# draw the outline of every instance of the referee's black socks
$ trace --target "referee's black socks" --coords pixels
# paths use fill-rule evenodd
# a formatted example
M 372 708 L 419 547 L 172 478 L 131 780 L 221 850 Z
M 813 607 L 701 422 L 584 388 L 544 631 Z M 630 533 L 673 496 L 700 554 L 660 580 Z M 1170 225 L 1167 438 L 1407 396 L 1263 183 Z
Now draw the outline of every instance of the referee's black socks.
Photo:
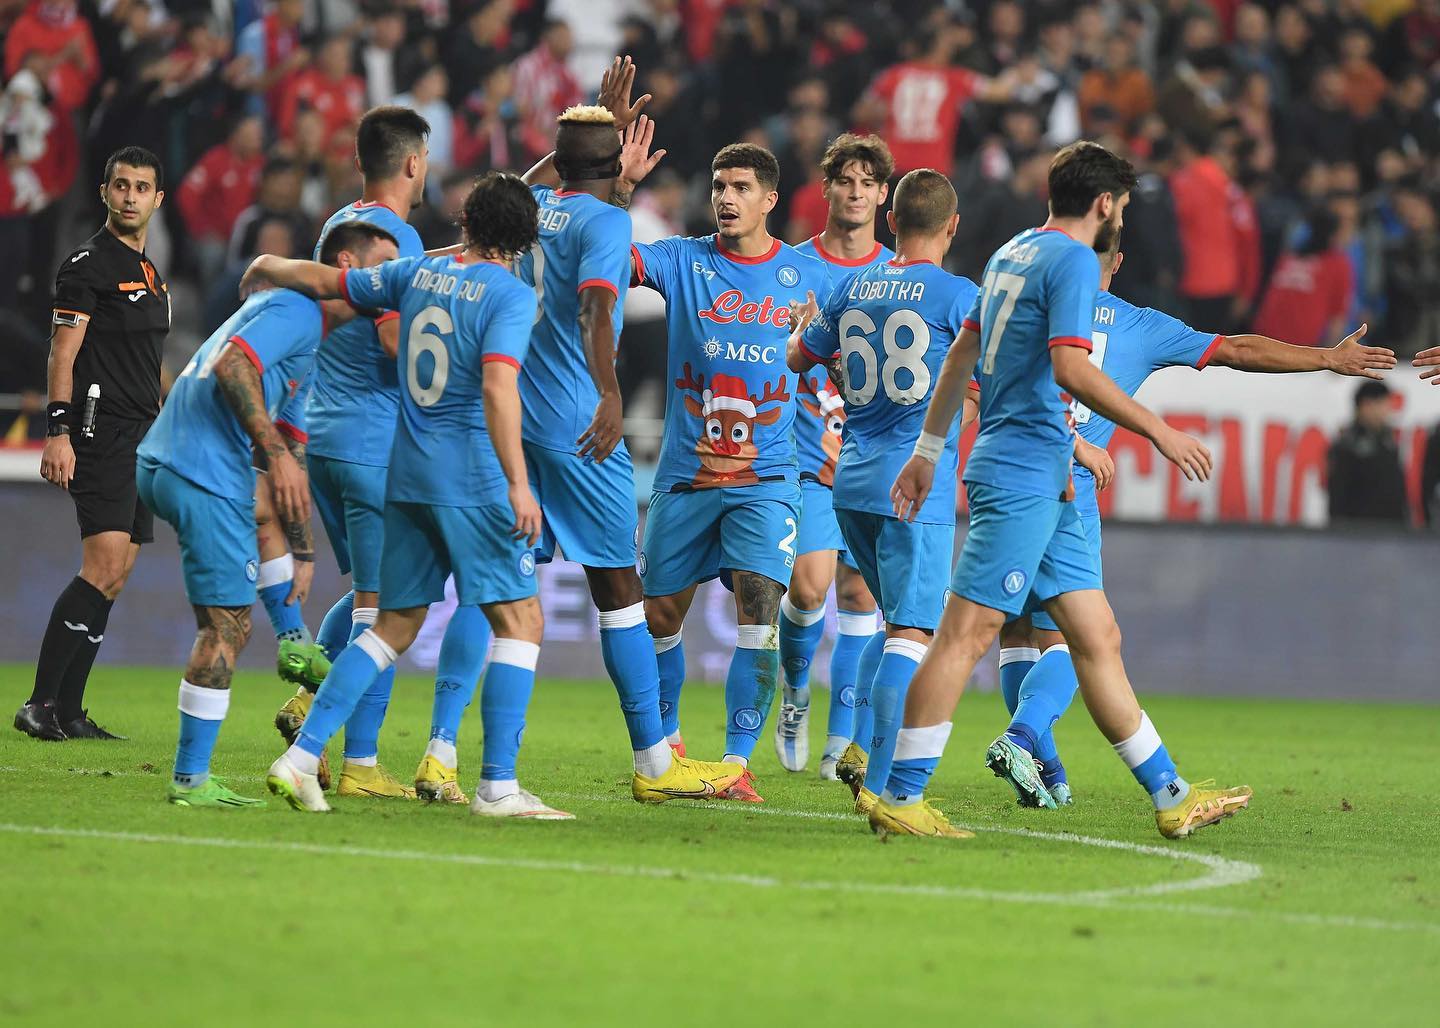
M 113 601 L 77 575 L 61 593 L 53 608 L 40 650 L 31 702 L 37 704 L 54 703 L 59 721 L 64 723 L 81 717 L 86 683 L 105 631 Z

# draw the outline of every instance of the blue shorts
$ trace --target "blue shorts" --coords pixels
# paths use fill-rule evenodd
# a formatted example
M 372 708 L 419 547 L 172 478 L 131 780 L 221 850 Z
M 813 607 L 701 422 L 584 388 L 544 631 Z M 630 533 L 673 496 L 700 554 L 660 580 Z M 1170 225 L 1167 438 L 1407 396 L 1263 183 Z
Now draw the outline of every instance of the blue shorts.
M 646 596 L 669 596 L 696 584 L 719 577 L 722 570 L 758 573 L 788 587 L 796 552 L 800 498 L 798 485 L 782 481 L 739 487 L 728 487 L 652 494 L 638 567 Z
M 558 548 L 565 558 L 587 567 L 606 568 L 634 567 L 636 560 L 638 521 L 631 457 L 622 443 L 601 463 L 579 457 L 573 452 L 551 449 L 527 442 L 523 446 L 531 489 L 543 512 L 544 523 L 536 557 L 541 562 L 551 562 Z
M 168 467 L 141 460 L 137 465 L 137 490 L 142 501 L 157 516 L 169 523 L 178 535 L 186 595 L 192 606 L 248 608 L 256 601 L 259 558 L 257 546 L 253 494 L 243 500 L 219 496 L 174 473 Z
M 955 539 L 955 526 L 904 522 L 894 517 L 842 508 L 835 511 L 839 527 L 857 568 L 877 600 L 887 625 L 933 630 L 938 627 L 943 609 Z
M 833 490 L 813 479 L 803 479 L 801 483 L 801 506 L 798 535 L 795 547 L 798 555 L 825 550 L 835 550 L 840 560 L 853 567 L 854 562 L 846 551 L 846 544 L 839 527 L 833 501 Z
M 453 575 L 459 605 L 483 605 L 523 599 L 537 594 L 534 554 L 524 539 L 512 539 L 513 512 L 508 503 L 468 507 L 450 507 L 389 500 L 384 507 L 385 546 L 380 566 L 379 600 L 381 610 L 401 610 L 424 606 L 444 598 L 446 577 Z
M 970 509 L 970 527 L 951 582 L 951 591 L 966 599 L 1013 616 L 1022 613 L 1032 594 L 1039 602 L 1067 592 L 1101 588 L 1097 561 L 1073 504 L 978 483 L 966 483 Z
M 340 573 L 352 575 L 352 589 L 364 592 L 376 592 L 379 588 L 381 554 L 384 548 L 384 501 L 388 468 L 367 465 L 313 455 L 307 458 L 312 498 L 332 547 Z
M 1101 541 L 1102 535 L 1101 520 L 1098 514 L 1081 513 L 1079 519 L 1081 527 L 1091 547 L 1095 560 L 1096 570 L 1103 588 L 1103 566 L 1101 554 Z M 1033 594 L 1027 603 L 1024 614 L 1029 616 L 1033 627 L 1041 630 L 1052 631 L 1059 631 L 1058 626 L 1050 615 L 1044 609 L 1042 604 Z

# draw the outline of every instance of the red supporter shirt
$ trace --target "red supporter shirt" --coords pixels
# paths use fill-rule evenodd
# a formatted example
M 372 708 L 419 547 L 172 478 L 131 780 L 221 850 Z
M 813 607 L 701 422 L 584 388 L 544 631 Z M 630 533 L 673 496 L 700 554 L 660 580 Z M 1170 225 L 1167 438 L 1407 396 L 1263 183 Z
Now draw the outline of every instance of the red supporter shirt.
M 264 157 L 258 154 L 247 160 L 239 160 L 225 143 L 211 147 L 185 177 L 179 189 L 178 202 L 188 230 L 195 237 L 228 239 L 239 214 L 254 201 Z
M 100 65 L 97 47 L 88 21 L 74 13 L 61 16 L 48 12 L 40 2 L 34 2 L 16 19 L 4 39 L 4 80 L 8 81 L 18 71 L 29 54 L 36 53 L 45 56 L 54 56 L 72 43 L 77 43 L 80 51 L 77 59 L 58 64 L 45 82 L 63 119 L 68 111 L 81 107 L 99 78 Z
M 874 93 L 885 101 L 887 114 L 882 134 L 890 145 L 898 174 L 928 166 L 948 175 L 953 165 L 958 122 L 965 105 L 977 91 L 980 78 L 975 72 L 963 68 L 943 67 L 917 62 L 907 62 L 890 67 L 878 77 L 872 87 Z
M 1210 298 L 1239 295 L 1242 286 L 1241 237 L 1235 218 L 1235 199 L 1231 192 L 1231 181 L 1222 168 L 1210 157 L 1201 157 L 1171 174 L 1170 185 L 1174 197 L 1179 233 L 1184 260 L 1184 270 L 1179 286 L 1180 295 L 1189 298 Z
M 1353 284 L 1351 268 L 1344 254 L 1336 249 L 1315 255 L 1286 254 L 1278 261 L 1254 324 L 1254 332 L 1299 345 L 1317 346 L 1329 343 L 1326 332 L 1331 322 L 1346 315 L 1351 305 Z
M 288 138 L 292 135 L 297 116 L 302 107 L 316 110 L 323 117 L 327 144 L 340 131 L 353 127 L 365 111 L 365 80 L 357 75 L 348 75 L 338 80 L 332 79 L 319 70 L 311 68 L 299 72 L 289 81 L 280 105 L 279 128 L 282 138 Z

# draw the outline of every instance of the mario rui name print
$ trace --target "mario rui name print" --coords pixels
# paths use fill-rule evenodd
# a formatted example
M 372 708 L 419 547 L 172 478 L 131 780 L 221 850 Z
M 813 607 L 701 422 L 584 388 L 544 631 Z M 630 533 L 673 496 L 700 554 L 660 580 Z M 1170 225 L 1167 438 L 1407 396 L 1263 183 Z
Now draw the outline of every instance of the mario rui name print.
M 696 487 L 752 484 L 760 480 L 751 467 L 759 453 L 754 441 L 756 426 L 773 424 L 783 415 L 783 405 L 791 400 L 783 374 L 774 387 L 767 381 L 760 397 L 753 397 L 742 378 L 721 373 L 710 376 L 708 386 L 704 375 L 696 375 L 687 361 L 683 369 L 683 377 L 675 381 L 676 388 L 683 393 L 687 412 L 702 420 L 702 429 L 695 450 L 701 464 L 691 484 Z

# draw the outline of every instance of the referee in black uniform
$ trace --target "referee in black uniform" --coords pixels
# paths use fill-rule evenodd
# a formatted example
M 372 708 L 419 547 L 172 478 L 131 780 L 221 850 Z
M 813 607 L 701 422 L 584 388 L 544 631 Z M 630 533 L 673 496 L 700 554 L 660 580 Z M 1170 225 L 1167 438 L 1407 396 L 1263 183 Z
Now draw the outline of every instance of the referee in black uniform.
M 171 323 L 168 288 L 144 251 L 149 220 L 164 199 L 162 172 L 157 156 L 139 147 L 125 147 L 108 157 L 100 193 L 108 213 L 103 227 L 63 260 L 56 277 L 48 374 L 47 438 L 40 469 L 42 478 L 69 492 L 75 504 L 82 543 L 82 568 L 56 599 L 40 650 L 32 696 L 15 715 L 15 728 L 36 738 L 60 742 L 70 738 L 117 739 L 90 719 L 83 703 L 88 676 L 104 635 L 110 609 L 131 571 L 141 544 L 153 541 L 153 516 L 137 498 L 136 448 L 159 411 L 162 348 Z

